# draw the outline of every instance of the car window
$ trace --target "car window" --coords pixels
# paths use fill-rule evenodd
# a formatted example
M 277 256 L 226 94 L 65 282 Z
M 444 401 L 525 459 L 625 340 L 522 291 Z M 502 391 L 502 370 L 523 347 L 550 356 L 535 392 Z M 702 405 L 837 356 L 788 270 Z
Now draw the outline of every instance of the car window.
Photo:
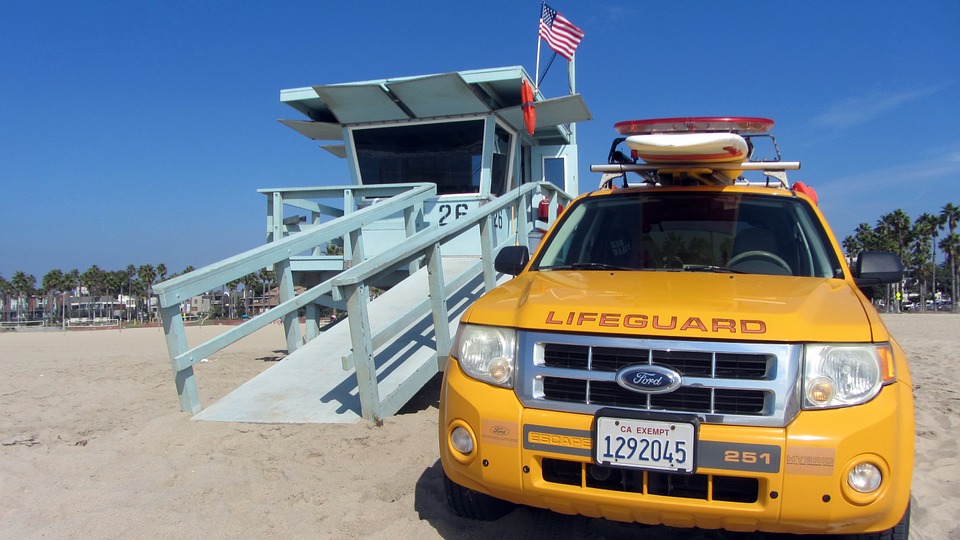
M 698 270 L 798 276 L 839 277 L 840 267 L 824 231 L 812 210 L 800 199 L 784 196 L 715 192 L 676 193 L 634 191 L 581 199 L 569 209 L 543 249 L 535 267 L 544 270 L 574 267 L 619 268 L 634 270 Z

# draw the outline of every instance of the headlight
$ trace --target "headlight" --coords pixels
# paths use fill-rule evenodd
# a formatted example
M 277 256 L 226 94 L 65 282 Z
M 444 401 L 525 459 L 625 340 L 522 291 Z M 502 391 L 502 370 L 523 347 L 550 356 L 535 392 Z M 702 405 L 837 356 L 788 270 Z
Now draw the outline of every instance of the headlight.
M 462 324 L 458 330 L 451 352 L 467 375 L 478 380 L 506 388 L 512 388 L 517 347 L 515 330 L 508 328 Z
M 851 488 L 860 493 L 873 493 L 879 488 L 882 481 L 882 474 L 879 468 L 874 463 L 865 462 L 857 465 L 848 473 L 847 479 L 847 483 Z
M 894 381 L 892 348 L 887 344 L 825 344 L 805 346 L 804 371 L 804 408 L 810 409 L 843 407 L 864 403 L 875 397 L 884 383 Z

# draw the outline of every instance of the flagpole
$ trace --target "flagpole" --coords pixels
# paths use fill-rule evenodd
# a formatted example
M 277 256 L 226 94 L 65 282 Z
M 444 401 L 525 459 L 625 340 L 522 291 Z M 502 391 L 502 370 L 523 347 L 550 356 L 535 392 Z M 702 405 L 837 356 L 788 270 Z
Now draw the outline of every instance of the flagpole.
M 540 16 L 538 19 L 538 31 L 537 29 L 538 41 L 537 49 L 536 70 L 534 76 L 534 90 L 535 94 L 539 93 L 539 70 L 541 51 L 541 47 L 542 41 L 539 30 L 540 20 L 542 20 L 543 6 L 544 2 L 541 2 Z
M 541 41 L 538 36 L 536 70 L 534 76 L 534 89 L 535 93 L 539 93 L 539 69 L 540 59 L 541 49 L 540 51 L 541 45 Z

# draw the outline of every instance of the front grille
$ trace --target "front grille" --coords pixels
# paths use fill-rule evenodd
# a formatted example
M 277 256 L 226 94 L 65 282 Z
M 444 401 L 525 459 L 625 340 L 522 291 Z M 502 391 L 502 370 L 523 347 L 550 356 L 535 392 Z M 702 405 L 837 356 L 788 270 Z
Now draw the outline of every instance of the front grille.
M 755 478 L 734 477 L 717 475 L 695 474 L 689 475 L 683 474 L 625 469 L 550 458 L 545 458 L 541 461 L 543 481 L 588 489 L 594 489 L 710 501 L 722 501 L 748 504 L 757 502 L 759 498 L 759 481 Z
M 663 340 L 586 335 L 521 332 L 517 392 L 527 407 L 576 412 L 591 413 L 603 407 L 698 414 L 702 422 L 750 425 L 784 426 L 798 410 L 795 389 L 799 371 L 801 345 Z M 616 381 L 617 371 L 628 366 L 650 364 L 668 367 L 682 375 L 682 385 L 671 393 L 647 394 L 622 387 Z
M 761 380 L 768 379 L 773 373 L 771 367 L 774 360 L 773 355 L 739 354 L 725 354 L 721 353 L 716 355 L 715 370 L 714 376 L 724 378 L 737 378 Z
M 589 347 L 578 345 L 555 343 L 544 343 L 543 348 L 544 366 L 551 367 L 610 372 L 615 372 L 622 368 L 630 365 L 651 363 L 671 367 L 686 376 L 711 377 L 752 380 L 763 380 L 770 377 L 776 358 L 770 354 L 717 353 L 689 351 L 632 349 L 619 347 Z
M 685 412 L 709 412 L 719 414 L 733 414 L 758 415 L 763 412 L 766 392 L 758 391 L 713 389 L 705 388 L 682 388 L 668 394 L 646 395 L 630 391 L 613 382 L 592 382 L 552 377 L 545 377 L 543 381 L 544 398 L 550 400 L 589 404 L 601 406 Z

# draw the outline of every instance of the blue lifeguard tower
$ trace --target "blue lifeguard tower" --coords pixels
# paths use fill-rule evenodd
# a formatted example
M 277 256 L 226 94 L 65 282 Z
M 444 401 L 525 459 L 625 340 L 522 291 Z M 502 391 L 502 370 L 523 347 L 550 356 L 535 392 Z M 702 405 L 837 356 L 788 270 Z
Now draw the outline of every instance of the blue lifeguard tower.
M 536 241 L 563 205 L 579 192 L 576 123 L 591 117 L 570 76 L 570 94 L 549 100 L 535 92 L 536 127 L 530 134 L 525 126 L 521 100 L 521 86 L 534 83 L 521 66 L 281 90 L 281 100 L 306 118 L 280 121 L 344 160 L 350 181 L 347 185 L 260 189 L 267 199 L 267 244 L 155 286 L 182 410 L 196 413 L 198 419 L 257 422 L 352 422 L 362 417 L 375 423 L 397 411 L 443 367 L 450 345 L 450 332 L 468 303 L 499 282 L 491 263 L 500 246 Z M 191 348 L 186 341 L 179 302 L 264 268 L 274 269 L 279 285 L 280 305 L 209 341 Z M 202 411 L 192 367 L 197 361 L 279 318 L 284 322 L 289 356 Z M 319 306 L 346 309 L 348 320 L 320 332 Z M 330 243 L 343 247 L 343 256 L 327 254 Z M 305 329 L 300 329 L 299 312 L 305 312 Z

